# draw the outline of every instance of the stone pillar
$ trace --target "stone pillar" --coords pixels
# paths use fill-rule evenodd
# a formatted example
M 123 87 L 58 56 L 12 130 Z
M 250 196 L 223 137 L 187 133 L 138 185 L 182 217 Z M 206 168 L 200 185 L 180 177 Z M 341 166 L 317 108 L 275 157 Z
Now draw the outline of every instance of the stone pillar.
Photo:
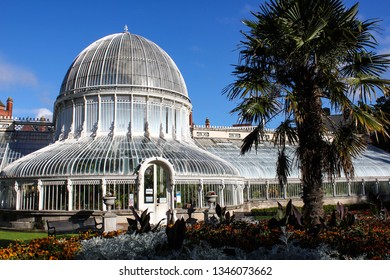
M 113 205 L 115 202 L 115 197 L 109 197 L 112 199 L 106 199 L 104 196 L 103 200 L 104 202 L 104 206 L 110 205 L 108 206 L 110 207 L 105 207 L 108 209 L 104 214 L 102 218 L 103 220 L 103 229 L 107 234 L 107 232 L 116 231 L 117 227 L 117 220 L 116 222 L 117 215 L 112 212 L 111 209 Z
M 103 226 L 104 232 L 108 233 L 106 232 L 116 231 L 117 227 L 117 223 L 116 219 L 117 215 L 112 212 L 106 212 L 103 216 Z
M 203 211 L 204 217 L 204 223 L 207 224 L 208 224 L 209 220 L 209 210 L 207 209 Z

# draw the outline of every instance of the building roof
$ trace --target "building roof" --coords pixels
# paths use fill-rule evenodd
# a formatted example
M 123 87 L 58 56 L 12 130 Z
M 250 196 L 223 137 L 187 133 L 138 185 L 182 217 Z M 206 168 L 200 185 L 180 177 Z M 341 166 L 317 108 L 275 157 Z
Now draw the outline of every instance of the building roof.
M 157 138 L 133 137 L 123 135 L 114 137 L 106 136 L 101 136 L 94 138 L 86 137 L 79 140 L 73 139 L 68 139 L 64 141 L 58 141 L 44 148 L 30 154 L 8 165 L 2 172 L 2 176 L 9 178 L 56 178 L 72 176 L 133 176 L 142 160 L 154 157 L 163 157 L 173 164 L 176 176 L 188 178 L 200 176 L 213 178 L 221 176 L 228 178 L 239 177 L 238 170 L 226 161 L 206 151 L 199 148 L 191 142 L 186 143 L 172 140 L 165 140 Z
M 246 179 L 253 180 L 258 179 L 263 180 L 267 179 L 272 180 L 277 178 L 276 169 L 276 165 L 278 154 L 277 148 L 271 143 L 267 141 L 259 145 L 257 152 L 254 148 L 242 156 L 240 150 L 242 143 L 242 139 L 234 139 L 211 137 L 195 137 L 195 141 L 197 145 L 225 160 L 238 169 L 240 175 Z M 363 154 L 353 160 L 356 178 L 369 178 L 390 177 L 390 154 L 369 144 Z M 300 173 L 297 164 L 295 164 L 289 177 L 290 180 L 299 179 Z M 295 148 L 288 145 L 287 150 L 291 158 L 294 159 Z M 237 130 L 232 130 L 232 132 L 240 132 Z
M 102 90 L 116 88 L 125 88 L 131 91 L 132 87 L 137 90 L 142 89 L 153 90 L 174 93 L 181 95 L 188 98 L 187 89 L 183 78 L 177 66 L 167 53 L 157 45 L 144 37 L 130 33 L 126 30 L 123 32 L 106 36 L 92 43 L 77 56 L 69 68 L 62 83 L 59 96 L 63 96 L 94 89 Z

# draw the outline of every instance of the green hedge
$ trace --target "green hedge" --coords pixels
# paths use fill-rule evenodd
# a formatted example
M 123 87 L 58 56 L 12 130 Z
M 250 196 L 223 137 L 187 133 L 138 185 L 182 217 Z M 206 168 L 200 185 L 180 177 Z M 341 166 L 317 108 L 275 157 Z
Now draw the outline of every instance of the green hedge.
M 273 207 L 271 208 L 257 208 L 251 209 L 251 215 L 254 216 L 274 216 L 276 213 L 278 208 L 277 207 Z M 373 208 L 373 205 L 369 203 L 358 203 L 356 204 L 344 204 L 345 207 L 349 207 L 347 208 L 352 211 L 357 210 L 369 210 Z M 323 208 L 326 214 L 327 213 L 332 213 L 337 207 L 337 205 L 324 205 Z M 384 205 L 387 209 L 390 209 L 390 202 L 385 202 Z M 297 207 L 298 208 L 302 213 L 302 207 Z

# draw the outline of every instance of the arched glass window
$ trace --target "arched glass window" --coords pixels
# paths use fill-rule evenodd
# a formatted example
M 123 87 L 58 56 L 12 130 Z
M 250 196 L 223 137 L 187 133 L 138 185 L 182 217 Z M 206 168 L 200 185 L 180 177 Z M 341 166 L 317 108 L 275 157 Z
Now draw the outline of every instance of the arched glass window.
M 144 176 L 144 189 L 145 203 L 154 203 L 156 198 L 158 203 L 167 203 L 167 184 L 168 180 L 167 172 L 160 166 L 155 164 L 151 164 L 145 171 Z
M 75 107 L 75 113 L 73 122 L 75 131 L 80 131 L 84 122 L 84 101 L 81 99 L 78 100 L 77 99 L 74 105 Z
M 87 100 L 87 114 L 86 118 L 87 132 L 92 132 L 95 126 L 96 123 L 97 125 L 98 117 L 98 100 L 96 96 L 92 96 L 94 97 L 88 97 Z
M 101 115 L 100 113 L 101 128 L 100 128 L 102 132 L 109 132 L 113 124 L 114 118 L 114 97 L 111 95 L 107 96 L 102 96 L 101 99 Z
M 144 132 L 145 128 L 146 116 L 146 101 L 142 100 L 139 97 L 136 101 L 135 99 L 133 105 L 133 110 L 132 123 L 133 131 L 138 132 Z
M 119 132 L 127 132 L 129 127 L 131 110 L 131 101 L 130 96 L 123 95 L 119 95 L 118 97 L 117 95 L 117 101 L 116 122 L 116 130 Z

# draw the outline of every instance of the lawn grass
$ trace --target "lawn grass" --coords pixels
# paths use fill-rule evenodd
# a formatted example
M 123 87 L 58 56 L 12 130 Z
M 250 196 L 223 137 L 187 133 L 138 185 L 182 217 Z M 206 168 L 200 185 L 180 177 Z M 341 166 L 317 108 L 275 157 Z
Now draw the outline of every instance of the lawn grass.
M 8 246 L 11 243 L 15 242 L 16 240 L 23 241 L 30 241 L 30 240 L 42 238 L 47 237 L 47 233 L 41 232 L 24 232 L 16 231 L 0 230 L 0 248 L 4 248 Z

